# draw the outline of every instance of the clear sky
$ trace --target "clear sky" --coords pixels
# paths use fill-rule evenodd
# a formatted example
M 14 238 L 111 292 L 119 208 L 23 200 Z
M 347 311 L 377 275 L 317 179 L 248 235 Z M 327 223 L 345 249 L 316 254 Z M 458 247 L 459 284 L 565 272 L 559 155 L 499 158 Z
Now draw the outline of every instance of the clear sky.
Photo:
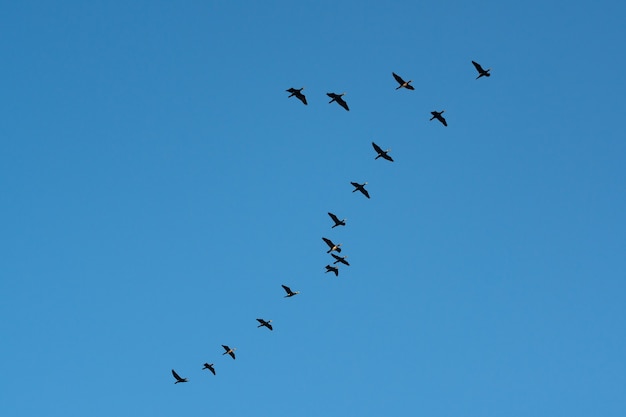
M 621 417 L 626 415 L 626 105 L 625 4 L 619 1 L 438 2 L 278 1 L 25 1 L 5 2 L 0 9 L 0 370 L 0 414 L 7 416 L 340 416 Z M 350 266 L 340 265 L 338 278 L 324 270 L 332 261 L 322 236 L 341 244 Z M 329 101 L 327 92 L 345 93 L 350 112 Z M 372 140 L 387 150 L 396 162 L 375 159 Z M 308 107 L 284 91 L 305 86 Z M 477 79 L 472 59 L 491 69 L 491 77 Z M 398 89 L 392 71 L 411 81 L 416 90 Z M 371 198 L 352 192 L 351 181 L 366 182 Z M 448 127 L 429 119 L 431 110 L 445 110 Z M 328 210 L 347 220 L 347 226 L 332 229 Z M 236 348 L 237 360 L 222 355 L 222 343 Z M 257 327 L 256 318 L 272 319 L 274 331 Z M 190 381 L 175 386 L 171 368 Z M 216 377 L 201 369 L 203 362 L 215 363 Z M 301 293 L 285 299 L 281 283 Z

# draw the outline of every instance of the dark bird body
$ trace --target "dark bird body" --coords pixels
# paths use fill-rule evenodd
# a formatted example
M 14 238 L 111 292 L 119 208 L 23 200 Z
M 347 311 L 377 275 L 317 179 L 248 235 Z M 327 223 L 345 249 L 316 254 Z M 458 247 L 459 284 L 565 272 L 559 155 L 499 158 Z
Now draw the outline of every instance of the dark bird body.
M 327 93 L 327 94 L 331 99 L 329 102 L 329 104 L 333 102 L 334 101 L 341 106 L 347 111 L 349 111 L 349 108 L 347 104 L 343 99 L 342 96 L 346 94 L 345 93 L 339 94 L 331 93 Z
M 236 348 L 230 348 L 230 347 L 226 345 L 222 345 L 225 351 L 222 355 L 229 354 L 234 360 L 235 358 L 236 360 L 234 350 L 235 352 Z
M 388 151 L 389 153 L 391 149 L 383 150 L 378 145 L 373 142 L 372 141 L 372 145 L 374 149 L 377 153 L 378 155 L 374 158 L 377 159 L 382 157 L 382 158 L 387 160 L 393 162 L 393 159 L 388 155 Z
M 472 61 L 472 63 L 478 72 L 480 74 L 475 78 L 478 79 L 484 76 L 489 77 L 490 75 L 489 71 L 490 71 L 491 67 L 486 70 L 483 69 L 481 65 L 474 61 Z
M 331 218 L 335 224 L 330 228 L 334 228 L 338 226 L 344 226 L 346 225 L 345 220 L 347 219 L 341 219 L 341 220 L 334 214 L 330 212 L 328 212 L 328 214 Z
M 392 73 L 392 74 L 395 79 L 399 84 L 399 85 L 396 89 L 396 90 L 404 87 L 405 88 L 410 90 L 414 90 L 414 87 L 409 84 L 413 81 L 412 80 L 406 81 L 405 81 L 398 75 L 393 72 Z
M 355 182 L 351 182 L 351 184 L 356 188 L 351 192 L 354 192 L 359 191 L 369 199 L 370 197 L 369 193 L 368 192 L 364 187 L 367 183 L 367 182 L 360 184 Z
M 175 384 L 179 383 L 188 382 L 188 379 L 186 378 L 182 378 L 178 375 L 174 369 L 171 370 L 172 374 L 176 380 Z
M 205 363 L 204 362 L 204 367 L 201 369 L 207 369 L 213 373 L 215 376 L 216 374 L 213 364 Z
M 282 285 L 281 285 L 287 294 L 285 297 L 285 298 L 294 296 L 300 293 L 297 291 L 293 292 L 288 286 Z
M 340 249 L 341 244 L 334 244 L 330 239 L 323 237 L 323 241 L 329 246 L 329 250 L 325 253 L 329 253 L 333 251 L 340 252 L 341 252 L 341 247 Z
M 302 94 L 302 90 L 305 88 L 303 87 L 299 89 L 291 88 L 285 91 L 291 93 L 288 98 L 289 98 L 295 95 L 296 97 L 306 105 L 308 104 L 306 98 L 304 94 Z
M 343 264 L 348 266 L 350 265 L 346 260 L 347 256 L 345 256 L 341 257 L 333 253 L 331 253 L 331 255 L 335 260 L 336 261 L 332 263 L 335 264 L 339 262 Z
M 263 327 L 263 326 L 268 328 L 269 330 L 273 330 L 273 328 L 271 324 L 270 324 L 272 320 L 266 321 L 263 319 L 256 319 L 260 324 L 260 325 L 256 327 Z
M 332 272 L 337 276 L 338 276 L 339 270 L 337 267 L 329 265 L 326 265 L 326 269 L 325 273 Z
M 447 126 L 447 123 L 445 119 L 442 115 L 445 111 L 445 110 L 440 111 L 442 112 L 432 111 L 431 114 L 433 115 L 430 120 L 436 119 L 441 122 L 444 126 Z

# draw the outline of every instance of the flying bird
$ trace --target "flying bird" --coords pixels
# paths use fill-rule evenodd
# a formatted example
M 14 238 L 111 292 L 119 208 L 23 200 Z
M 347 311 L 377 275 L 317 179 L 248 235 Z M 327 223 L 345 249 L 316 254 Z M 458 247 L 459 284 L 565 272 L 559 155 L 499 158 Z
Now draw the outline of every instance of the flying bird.
M 434 116 L 430 119 L 431 121 L 436 118 L 439 121 L 445 126 L 447 126 L 447 123 L 445 119 L 442 115 L 445 111 L 445 110 L 440 111 L 442 112 L 433 111 L 430 113 Z
M 182 378 L 178 375 L 174 369 L 171 370 L 172 374 L 176 380 L 175 384 L 179 383 L 188 382 L 188 378 Z
M 343 96 L 347 93 L 338 94 L 332 93 L 327 93 L 327 94 L 331 99 L 329 102 L 329 104 L 333 102 L 334 101 L 341 106 L 347 111 L 349 111 L 349 108 L 347 104 L 343 99 L 342 96 Z
M 410 90 L 414 90 L 414 87 L 409 84 L 413 81 L 412 80 L 406 81 L 403 80 L 400 76 L 393 72 L 392 73 L 392 74 L 395 79 L 399 84 L 399 85 L 396 89 L 396 90 L 401 88 L 403 87 Z
M 329 250 L 325 253 L 329 253 L 333 251 L 340 252 L 341 252 L 341 247 L 340 249 L 341 244 L 334 244 L 330 239 L 323 237 L 322 238 L 327 245 L 329 246 Z
M 367 183 L 367 182 L 360 184 L 355 182 L 351 182 L 351 184 L 356 188 L 351 192 L 359 191 L 363 194 L 364 194 L 369 200 L 370 196 L 368 192 L 364 187 Z
M 281 285 L 287 294 L 285 297 L 285 298 L 294 296 L 300 293 L 301 292 L 297 291 L 293 292 L 288 286 L 282 285 Z
M 339 270 L 337 267 L 329 265 L 326 265 L 326 269 L 325 273 L 332 272 L 337 276 L 338 276 Z
M 235 359 L 235 355 L 234 351 L 238 348 L 230 348 L 230 347 L 226 345 L 222 345 L 225 351 L 223 354 L 223 355 L 228 354 L 234 359 Z
M 285 91 L 291 93 L 288 98 L 289 98 L 295 95 L 296 97 L 306 105 L 308 104 L 306 98 L 304 94 L 302 94 L 302 90 L 305 88 L 303 87 L 299 89 L 291 88 Z
M 330 228 L 334 228 L 338 226 L 344 226 L 346 225 L 345 220 L 347 219 L 341 219 L 341 220 L 334 214 L 330 212 L 328 212 L 328 214 L 331 218 L 335 224 Z
M 263 326 L 268 328 L 269 330 L 273 330 L 273 328 L 271 324 L 272 320 L 266 321 L 263 319 L 256 319 L 260 324 L 260 325 L 256 327 L 263 327 Z
M 215 376 L 216 374 L 213 364 L 205 363 L 204 362 L 204 367 L 201 369 L 207 369 L 213 373 Z
M 378 145 L 373 142 L 372 143 L 374 150 L 379 154 L 374 158 L 377 159 L 381 157 L 387 160 L 393 162 L 393 159 L 388 155 L 388 151 L 389 153 L 391 149 L 383 150 Z
M 489 68 L 486 70 L 484 70 L 480 64 L 474 61 L 472 61 L 472 63 L 478 72 L 480 74 L 475 78 L 478 79 L 483 76 L 489 77 L 491 75 L 489 72 L 491 68 Z
M 332 257 L 335 259 L 335 263 L 334 261 L 333 264 L 337 264 L 339 262 L 345 265 L 350 266 L 350 265 L 346 260 L 347 256 L 345 256 L 341 257 L 333 253 L 331 253 Z

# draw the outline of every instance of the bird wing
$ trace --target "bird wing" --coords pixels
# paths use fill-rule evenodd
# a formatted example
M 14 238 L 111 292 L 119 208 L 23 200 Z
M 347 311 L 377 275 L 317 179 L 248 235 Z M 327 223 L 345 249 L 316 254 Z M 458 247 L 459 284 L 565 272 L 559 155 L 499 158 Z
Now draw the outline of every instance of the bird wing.
M 216 373 L 213 367 L 211 366 L 209 366 L 208 368 L 215 376 L 216 374 Z
M 340 222 L 337 216 L 334 214 L 330 212 L 328 212 L 328 214 L 335 223 L 340 223 Z
M 293 293 L 292 292 L 292 291 L 288 286 L 282 285 L 281 285 L 285 291 L 289 294 Z
M 349 111 L 349 108 L 347 104 L 341 97 L 337 97 L 336 100 L 336 102 L 340 105 L 347 111 Z
M 227 352 L 231 350 L 229 347 L 230 346 L 224 345 L 221 346 L 225 349 L 226 353 Z
M 389 155 L 385 153 L 386 154 L 382 154 L 382 157 L 387 160 L 393 162 L 394 160 Z
M 361 188 L 360 190 L 369 200 L 370 196 L 368 192 L 365 188 Z
M 331 240 L 324 237 L 322 238 L 327 245 L 331 248 L 333 248 L 335 246 L 333 242 Z
M 301 93 L 297 93 L 296 96 L 299 99 L 306 105 L 308 105 L 305 95 Z
M 286 92 L 292 93 L 296 93 L 298 91 L 294 88 L 288 88 L 290 89 L 286 90 Z
M 360 189 L 360 184 L 359 184 L 355 182 L 351 182 L 351 186 L 352 185 L 358 189 L 359 187 Z
M 234 351 L 231 350 L 229 353 L 230 356 L 234 359 L 235 359 L 235 355 Z
M 376 152 L 379 154 L 383 155 L 384 153 L 384 152 L 378 145 L 373 142 L 372 141 L 372 145 Z
M 392 73 L 392 74 L 395 79 L 399 84 L 403 85 L 405 82 L 401 77 L 393 72 Z
M 404 87 L 410 90 L 415 90 L 415 89 L 412 85 L 408 84 Z
M 273 328 L 271 324 L 267 323 L 266 326 L 267 327 L 271 330 L 273 330 Z
M 438 118 L 443 124 L 443 125 L 447 127 L 447 123 L 444 117 L 443 116 L 439 116 Z
M 483 73 L 484 71 L 484 70 L 480 64 L 474 61 L 472 61 L 472 63 L 475 67 L 476 69 L 479 73 Z
M 331 256 L 338 261 L 341 261 L 343 258 L 333 253 L 331 253 Z
M 336 99 L 337 97 L 338 96 L 334 93 L 326 93 L 328 97 L 330 97 L 332 99 Z
M 172 371 L 171 371 L 173 376 L 174 376 L 176 380 L 181 381 L 184 379 L 182 378 L 178 375 L 174 369 L 172 369 Z

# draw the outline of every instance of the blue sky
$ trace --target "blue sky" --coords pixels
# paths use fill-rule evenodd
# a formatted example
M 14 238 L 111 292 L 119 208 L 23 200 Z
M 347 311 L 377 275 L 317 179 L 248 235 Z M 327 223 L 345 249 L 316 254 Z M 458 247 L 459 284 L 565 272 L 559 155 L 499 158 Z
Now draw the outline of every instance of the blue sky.
M 1 143 L 0 344 L 2 414 L 13 416 L 255 415 L 348 416 L 623 416 L 626 412 L 626 232 L 625 105 L 624 5 L 617 1 L 583 2 L 365 2 L 342 1 L 292 2 L 106 1 L 52 3 L 25 1 L 4 4 L 0 16 Z M 322 236 L 340 243 L 351 264 L 336 277 L 323 271 L 331 260 Z M 328 103 L 327 92 L 345 92 L 350 112 Z M 309 106 L 287 97 L 286 88 L 304 86 Z M 392 71 L 414 81 L 415 91 L 397 90 Z M 395 163 L 374 159 L 372 140 L 391 153 Z M 351 191 L 350 181 L 367 182 L 371 200 Z M 472 59 L 491 69 L 492 77 L 477 79 Z M 448 127 L 429 120 L 431 111 L 444 109 Z M 347 220 L 347 227 L 332 229 L 328 210 Z M 273 319 L 274 331 L 256 328 L 258 318 Z M 237 360 L 222 355 L 222 344 L 237 347 Z M 283 298 L 282 283 L 302 292 L 294 298 Z M 172 367 L 190 383 L 173 385 Z M 203 362 L 215 363 L 217 376 L 201 370 Z

